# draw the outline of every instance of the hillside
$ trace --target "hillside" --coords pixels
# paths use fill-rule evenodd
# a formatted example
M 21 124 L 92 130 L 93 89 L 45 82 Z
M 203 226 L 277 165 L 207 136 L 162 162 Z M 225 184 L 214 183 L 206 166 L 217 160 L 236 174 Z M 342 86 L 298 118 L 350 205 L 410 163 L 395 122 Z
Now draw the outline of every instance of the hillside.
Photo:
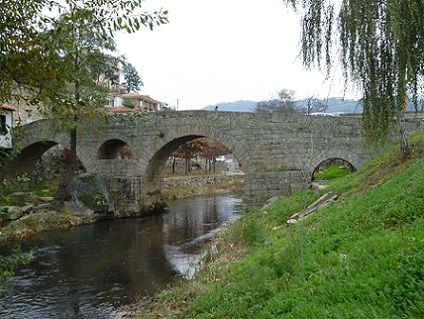
M 327 105 L 326 113 L 362 113 L 363 108 L 362 107 L 362 103 L 361 101 L 345 99 L 336 97 L 331 97 L 331 98 L 319 100 L 322 104 Z M 300 100 L 296 102 L 296 106 L 301 109 L 306 107 L 307 103 L 306 100 Z
M 342 98 L 334 97 L 324 100 L 319 100 L 324 104 L 329 105 L 326 112 L 333 113 L 362 113 L 362 106 L 360 102 L 355 100 L 346 100 Z M 225 102 L 217 104 L 220 111 L 239 112 L 254 112 L 257 102 L 253 101 L 238 101 L 234 102 Z M 306 100 L 300 100 L 295 102 L 297 107 L 300 109 L 304 108 L 306 105 Z M 203 110 L 207 110 L 212 111 L 216 105 L 210 105 L 203 108 Z
M 195 281 L 189 282 L 181 281 L 169 290 L 160 293 L 155 300 L 144 303 L 137 318 L 271 318 L 424 318 L 424 135 L 418 135 L 411 138 L 412 157 L 402 163 L 398 146 L 393 146 L 359 171 L 330 183 L 330 189 L 340 195 L 337 201 L 313 214 L 303 221 L 288 227 L 286 221 L 295 212 L 300 211 L 317 199 L 321 194 L 307 191 L 283 198 L 266 208 L 248 213 L 214 241 L 209 252 L 204 258 L 203 269 Z

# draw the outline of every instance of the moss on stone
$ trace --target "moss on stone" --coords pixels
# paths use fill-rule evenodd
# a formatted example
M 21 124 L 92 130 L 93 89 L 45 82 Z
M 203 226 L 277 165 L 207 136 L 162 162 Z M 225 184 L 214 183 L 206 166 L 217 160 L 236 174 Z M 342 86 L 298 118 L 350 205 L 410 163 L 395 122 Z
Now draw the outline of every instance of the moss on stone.
M 88 194 L 81 194 L 78 198 L 82 203 L 85 206 L 91 210 L 95 212 L 103 212 L 108 210 L 108 202 L 106 197 L 102 194 L 96 194 L 94 197 Z

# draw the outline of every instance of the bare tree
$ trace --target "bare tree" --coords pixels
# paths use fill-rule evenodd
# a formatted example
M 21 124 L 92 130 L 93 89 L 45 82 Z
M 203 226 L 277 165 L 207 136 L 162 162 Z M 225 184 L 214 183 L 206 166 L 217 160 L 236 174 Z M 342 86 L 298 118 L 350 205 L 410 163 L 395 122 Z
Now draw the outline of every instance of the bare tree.
M 194 158 L 201 157 L 205 159 L 205 175 L 209 171 L 213 171 L 215 174 L 215 169 L 216 157 L 228 153 L 227 147 L 221 143 L 213 139 L 209 138 L 200 138 L 188 142 L 182 145 L 174 151 L 172 155 L 173 159 L 173 173 L 175 173 L 175 163 L 177 158 L 184 159 L 185 161 L 185 172 L 186 174 L 191 171 L 191 160 Z
M 311 95 L 305 99 L 306 105 L 304 109 L 305 114 L 309 115 L 310 114 L 314 112 L 325 112 L 328 108 L 328 104 L 319 99 L 314 95 Z
M 278 92 L 278 98 L 266 101 L 260 101 L 257 105 L 255 111 L 258 112 L 270 112 L 287 113 L 289 114 L 299 112 L 296 108 L 294 97 L 295 91 L 287 89 L 283 89 Z

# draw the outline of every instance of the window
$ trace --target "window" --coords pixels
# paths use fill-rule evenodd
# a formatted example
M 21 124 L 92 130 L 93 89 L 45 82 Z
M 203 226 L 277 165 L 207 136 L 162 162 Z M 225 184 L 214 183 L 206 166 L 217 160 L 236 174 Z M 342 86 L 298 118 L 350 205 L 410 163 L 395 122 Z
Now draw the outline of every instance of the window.
M 7 129 L 6 120 L 6 116 L 4 115 L 0 115 L 0 135 L 6 135 L 8 131 Z

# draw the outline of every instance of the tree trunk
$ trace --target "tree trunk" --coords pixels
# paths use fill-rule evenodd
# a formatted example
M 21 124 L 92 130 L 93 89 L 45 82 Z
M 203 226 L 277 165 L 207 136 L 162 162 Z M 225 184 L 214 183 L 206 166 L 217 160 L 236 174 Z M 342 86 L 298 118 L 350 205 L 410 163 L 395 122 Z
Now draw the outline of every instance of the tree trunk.
M 176 158 L 174 155 L 173 159 L 172 168 L 172 173 L 175 174 L 175 166 L 176 162 Z
M 404 160 L 409 157 L 410 153 L 410 150 L 408 141 L 405 129 L 405 123 L 404 114 L 402 113 L 399 118 L 399 123 L 398 121 L 399 128 L 398 126 L 399 132 L 398 130 L 399 135 L 400 145 L 402 157 L 403 161 Z
M 60 181 L 57 191 L 55 195 L 55 204 L 57 208 L 62 208 L 63 204 L 68 198 L 67 188 L 70 183 L 74 178 L 76 174 L 77 164 L 77 156 L 76 152 L 77 140 L 77 130 L 75 126 L 70 132 L 70 145 L 71 149 L 70 152 L 69 157 L 66 162 L 65 172 Z

